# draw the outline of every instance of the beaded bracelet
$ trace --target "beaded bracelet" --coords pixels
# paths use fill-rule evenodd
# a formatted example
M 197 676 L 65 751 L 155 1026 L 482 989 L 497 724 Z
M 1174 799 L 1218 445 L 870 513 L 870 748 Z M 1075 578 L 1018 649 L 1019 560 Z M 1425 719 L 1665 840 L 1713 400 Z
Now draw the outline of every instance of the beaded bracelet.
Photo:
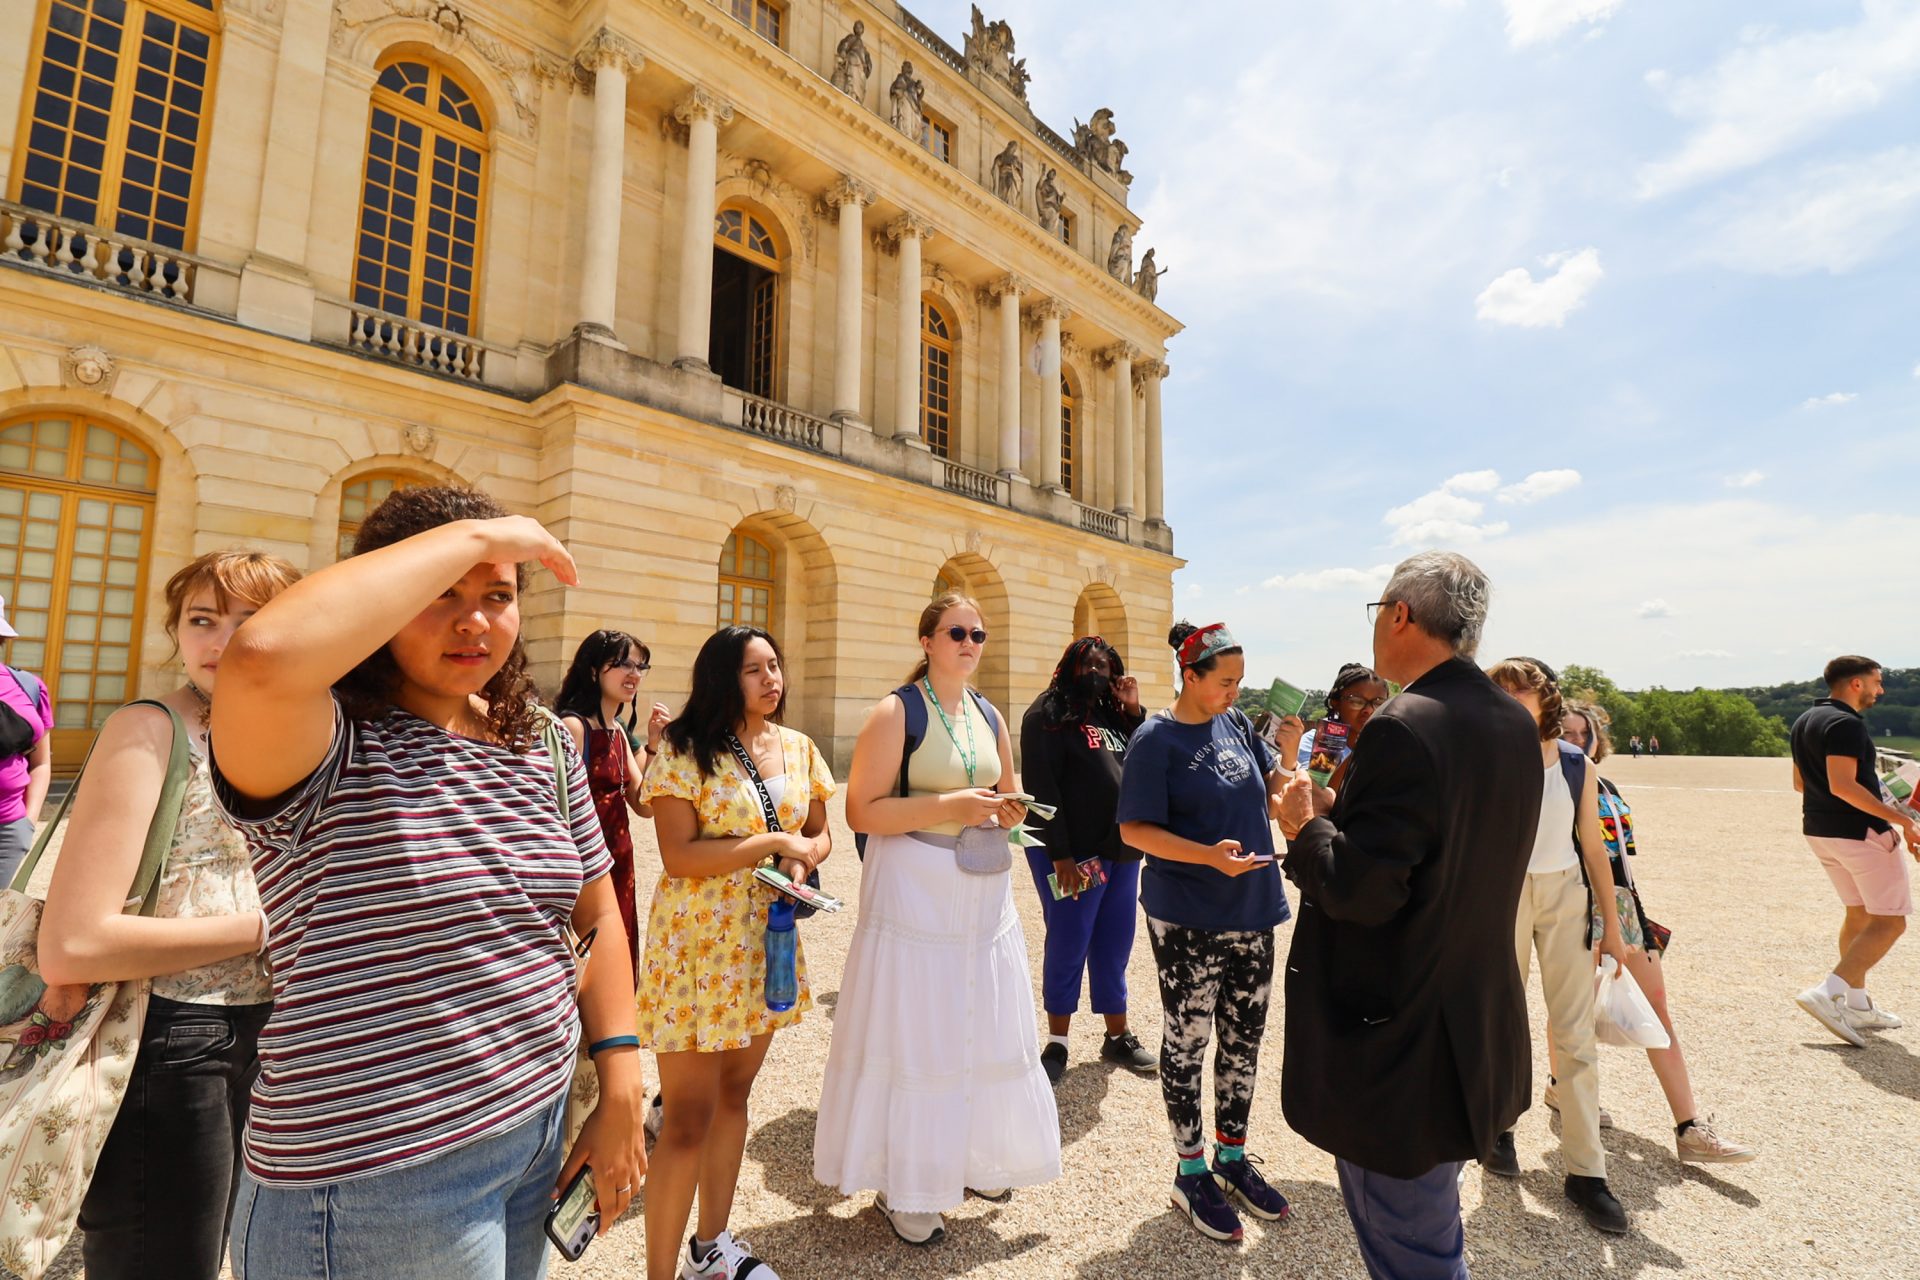
M 640 1041 L 636 1035 L 620 1035 L 593 1042 L 587 1050 L 590 1058 L 596 1055 L 603 1050 L 621 1047 L 639 1047 Z

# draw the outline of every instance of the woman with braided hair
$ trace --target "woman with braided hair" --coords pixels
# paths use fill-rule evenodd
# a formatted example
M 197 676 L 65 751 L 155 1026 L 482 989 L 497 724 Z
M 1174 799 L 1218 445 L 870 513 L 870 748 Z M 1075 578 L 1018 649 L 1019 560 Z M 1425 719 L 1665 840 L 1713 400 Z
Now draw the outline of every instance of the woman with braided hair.
M 1327 719 L 1349 727 L 1348 747 L 1389 695 L 1388 686 L 1370 667 L 1357 663 L 1345 663 L 1340 669 L 1325 698 Z M 1297 760 L 1299 768 L 1309 768 L 1319 736 L 1317 729 L 1308 731 L 1300 741 Z M 1338 790 L 1337 781 L 1330 785 L 1332 790 Z
M 1058 1084 L 1067 1066 L 1069 1021 L 1079 1005 L 1082 973 L 1087 974 L 1091 1009 L 1107 1022 L 1100 1057 L 1145 1075 L 1157 1074 L 1158 1062 L 1129 1029 L 1127 969 L 1134 940 L 1141 853 L 1122 841 L 1115 816 L 1128 743 L 1143 719 L 1136 678 L 1127 676 L 1119 653 L 1099 636 L 1086 636 L 1069 644 L 1049 682 L 1024 717 L 1021 732 L 1024 784 L 1036 800 L 1059 811 L 1040 831 L 1046 847 L 1027 849 L 1027 857 L 1039 894 L 1046 931 L 1043 968 L 1043 998 L 1048 1020 L 1048 1042 L 1040 1056 L 1049 1081 Z

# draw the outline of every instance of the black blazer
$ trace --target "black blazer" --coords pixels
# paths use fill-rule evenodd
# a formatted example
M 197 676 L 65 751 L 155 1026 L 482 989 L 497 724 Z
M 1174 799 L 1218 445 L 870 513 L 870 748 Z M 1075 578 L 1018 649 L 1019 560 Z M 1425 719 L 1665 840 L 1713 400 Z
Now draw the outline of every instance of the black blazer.
M 1302 892 L 1287 965 L 1283 1110 L 1290 1126 L 1313 1144 L 1374 1172 L 1414 1178 L 1443 1162 L 1479 1158 L 1528 1105 L 1531 1055 L 1523 982 L 1516 964 L 1514 926 L 1540 811 L 1543 769 L 1537 731 L 1528 712 L 1470 663 L 1454 658 L 1421 677 L 1376 713 L 1356 742 L 1347 779 L 1329 819 L 1315 818 L 1290 843 L 1284 869 Z

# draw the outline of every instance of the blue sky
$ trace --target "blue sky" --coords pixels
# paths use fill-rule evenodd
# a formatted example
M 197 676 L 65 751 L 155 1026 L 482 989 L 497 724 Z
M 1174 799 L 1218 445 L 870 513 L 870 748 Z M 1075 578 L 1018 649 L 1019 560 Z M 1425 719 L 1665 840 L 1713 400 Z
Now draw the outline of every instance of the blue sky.
M 1342 660 L 1367 657 L 1363 609 L 1396 559 L 1430 545 L 1459 548 L 1488 568 L 1497 591 L 1483 658 L 1518 652 L 1601 666 L 1627 687 L 1748 684 L 1808 678 L 1834 653 L 1863 650 L 1891 666 L 1920 665 L 1920 101 L 1920 0 L 1325 0 L 1065 3 L 1003 0 L 986 15 L 1010 20 L 1039 114 L 1064 133 L 1100 105 L 1112 106 L 1130 153 L 1139 249 L 1158 246 L 1164 306 L 1188 327 L 1169 347 L 1167 505 L 1186 568 L 1176 577 L 1176 608 L 1196 621 L 1227 620 L 1249 649 L 1251 676 L 1322 685 Z M 957 45 L 969 24 L 966 2 L 917 0 L 910 7 Z

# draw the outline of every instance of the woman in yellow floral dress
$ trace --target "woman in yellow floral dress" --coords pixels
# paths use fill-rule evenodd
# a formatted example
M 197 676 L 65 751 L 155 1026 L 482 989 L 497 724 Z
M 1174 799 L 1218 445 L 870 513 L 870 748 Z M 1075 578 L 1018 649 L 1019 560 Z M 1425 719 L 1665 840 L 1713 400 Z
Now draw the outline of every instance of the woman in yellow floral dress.
M 786 692 L 781 654 L 771 636 L 757 628 L 730 625 L 711 636 L 696 656 L 687 706 L 665 729 L 665 748 L 647 769 L 642 792 L 651 800 L 663 870 L 652 901 L 638 979 L 638 1035 L 657 1056 L 665 1110 L 650 1166 L 646 1201 L 648 1278 L 779 1279 L 726 1229 L 746 1138 L 748 1096 L 776 1029 L 794 1024 L 811 1005 L 803 954 L 797 958 L 798 999 L 778 1014 L 766 1006 L 764 936 L 774 892 L 753 877 L 755 867 L 771 864 L 802 880 L 830 853 L 826 803 L 836 788 L 825 759 L 810 738 L 780 724 Z M 680 1241 L 698 1188 L 700 1212 L 683 1271 Z M 762 790 L 778 821 L 768 824 Z M 760 777 L 757 787 L 742 757 Z

